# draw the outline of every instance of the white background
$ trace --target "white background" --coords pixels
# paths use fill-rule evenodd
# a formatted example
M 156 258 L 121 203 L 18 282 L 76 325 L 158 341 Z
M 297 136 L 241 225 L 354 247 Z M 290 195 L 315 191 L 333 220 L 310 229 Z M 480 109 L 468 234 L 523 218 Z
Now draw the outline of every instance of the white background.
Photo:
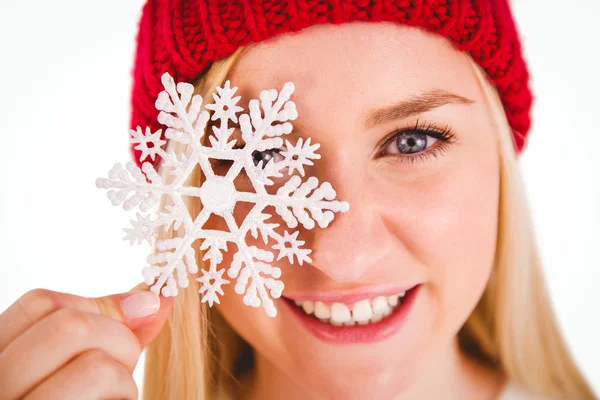
M 131 246 L 120 238 L 132 215 L 110 205 L 104 191 L 95 188 L 95 178 L 105 176 L 114 162 L 129 160 L 127 134 L 133 53 L 142 1 L 35 1 L 19 2 L 2 0 L 0 7 L 0 114 L 2 135 L 0 145 L 0 312 L 28 289 L 40 287 L 88 296 L 98 296 L 128 290 L 142 280 L 139 274 L 150 246 Z M 570 348 L 596 392 L 600 394 L 600 315 L 597 289 L 600 278 L 600 134 L 597 119 L 600 113 L 600 52 L 597 17 L 600 13 L 600 2 L 593 0 L 562 2 L 555 0 L 513 0 L 513 10 L 519 24 L 532 75 L 536 100 L 533 113 L 534 125 L 521 161 L 534 214 L 548 284 L 558 316 Z M 134 376 L 140 381 L 142 368 L 138 367 Z

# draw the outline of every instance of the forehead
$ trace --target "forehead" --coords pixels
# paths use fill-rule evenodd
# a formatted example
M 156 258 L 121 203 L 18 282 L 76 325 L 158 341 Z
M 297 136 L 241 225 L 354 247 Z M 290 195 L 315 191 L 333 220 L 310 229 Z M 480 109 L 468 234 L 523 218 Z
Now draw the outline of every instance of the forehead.
M 296 87 L 296 97 L 301 97 L 309 101 L 313 99 L 335 99 L 346 102 L 354 98 L 360 98 L 363 102 L 388 93 L 399 95 L 431 89 L 441 89 L 469 95 L 463 91 L 473 90 L 465 84 L 474 77 L 466 57 L 441 36 L 416 28 L 388 22 L 349 22 L 337 25 L 328 23 L 314 25 L 295 32 L 280 34 L 264 42 L 252 43 L 238 60 L 228 75 L 233 86 L 239 86 L 238 93 L 244 98 L 250 95 L 255 98 L 261 90 L 274 88 L 280 90 L 286 81 L 292 81 Z

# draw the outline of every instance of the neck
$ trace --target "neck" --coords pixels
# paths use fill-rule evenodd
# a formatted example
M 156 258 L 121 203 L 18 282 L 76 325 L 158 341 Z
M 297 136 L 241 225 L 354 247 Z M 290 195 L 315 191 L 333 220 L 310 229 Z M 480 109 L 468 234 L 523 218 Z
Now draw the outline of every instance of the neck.
M 462 352 L 456 339 L 434 354 L 431 358 L 428 366 L 414 383 L 396 396 L 393 400 L 422 399 L 439 399 L 456 400 L 468 398 L 487 399 L 492 400 L 497 398 L 504 386 L 504 379 L 500 373 L 485 367 Z M 244 383 L 245 398 L 267 400 L 285 398 L 289 400 L 322 400 L 300 384 L 289 377 L 284 372 L 261 355 L 255 353 L 255 367 Z M 377 397 L 374 388 L 373 395 Z

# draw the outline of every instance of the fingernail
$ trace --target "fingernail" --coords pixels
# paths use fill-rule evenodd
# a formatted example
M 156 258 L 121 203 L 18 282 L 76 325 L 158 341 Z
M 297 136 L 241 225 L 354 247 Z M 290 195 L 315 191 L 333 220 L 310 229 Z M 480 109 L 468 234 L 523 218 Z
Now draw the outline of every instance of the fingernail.
M 142 291 L 131 295 L 122 300 L 121 307 L 124 314 L 128 317 L 134 319 L 154 314 L 160 309 L 160 300 L 158 295 L 151 291 Z

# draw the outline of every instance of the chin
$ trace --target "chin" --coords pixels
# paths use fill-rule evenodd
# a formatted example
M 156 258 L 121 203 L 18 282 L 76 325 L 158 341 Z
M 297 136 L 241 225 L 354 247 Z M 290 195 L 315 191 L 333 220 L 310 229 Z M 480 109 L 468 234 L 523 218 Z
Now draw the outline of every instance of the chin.
M 316 318 L 314 312 L 304 312 L 299 309 L 306 305 L 300 299 L 284 298 L 277 299 L 278 318 L 268 318 L 261 310 L 235 304 L 234 296 L 220 305 L 227 320 L 269 365 L 265 365 L 268 374 L 281 373 L 280 379 L 290 379 L 299 390 L 318 398 L 329 399 L 392 399 L 412 386 L 430 357 L 432 346 L 441 337 L 436 304 L 426 285 L 419 285 L 406 291 L 399 301 L 391 300 L 392 308 L 381 318 L 373 318 L 367 322 L 354 324 L 334 324 L 327 320 Z M 398 289 L 391 289 L 384 297 L 394 296 Z M 351 301 L 365 301 L 359 298 Z
M 317 398 L 328 399 L 392 399 L 413 386 L 426 366 L 431 360 L 432 345 L 438 337 L 425 320 L 412 321 L 416 327 L 414 332 L 397 333 L 380 342 L 365 344 L 332 344 L 313 337 L 290 350 L 289 358 L 283 363 L 282 358 L 270 360 L 274 363 L 279 363 L 278 367 L 295 380 L 297 385 L 303 387 L 306 392 L 313 394 Z
M 379 362 L 375 363 L 367 361 L 364 365 L 359 365 L 365 360 L 353 360 L 349 357 L 345 367 L 333 368 L 329 367 L 321 368 L 316 368 L 304 374 L 303 384 L 308 392 L 312 393 L 315 397 L 330 400 L 346 399 L 351 400 L 375 399 L 382 400 L 392 399 L 412 385 L 418 377 L 420 363 L 407 364 L 400 366 L 395 362 L 383 363 Z

